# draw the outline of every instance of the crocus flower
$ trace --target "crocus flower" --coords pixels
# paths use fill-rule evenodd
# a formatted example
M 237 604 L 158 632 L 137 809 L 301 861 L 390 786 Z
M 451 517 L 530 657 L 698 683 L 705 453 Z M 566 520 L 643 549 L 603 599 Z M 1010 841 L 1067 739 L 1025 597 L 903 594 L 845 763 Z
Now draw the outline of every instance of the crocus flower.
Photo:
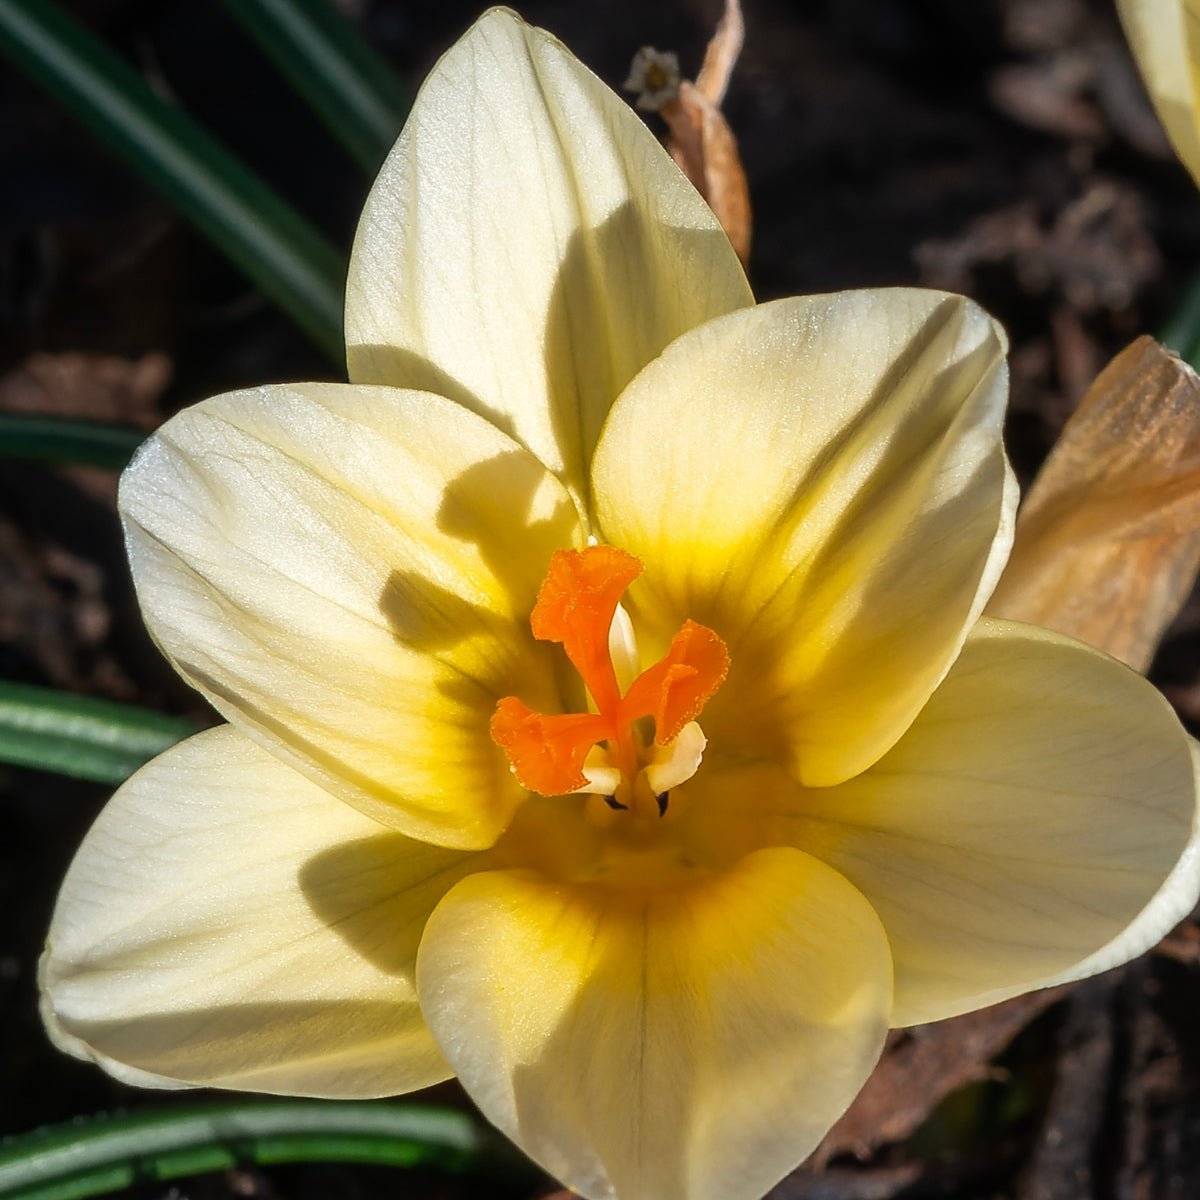
M 864 291 L 755 305 L 735 256 L 708 211 L 634 115 L 549 35 L 490 12 L 435 67 L 366 205 L 353 254 L 346 302 L 350 384 L 274 385 L 213 398 L 173 418 L 143 448 L 121 482 L 121 508 L 143 613 L 160 647 L 229 722 L 169 750 L 121 787 L 86 839 L 62 889 L 42 970 L 46 1022 L 57 1044 L 129 1081 L 338 1097 L 393 1096 L 457 1075 L 487 1117 L 562 1181 L 589 1198 L 728 1200 L 759 1195 L 807 1155 L 870 1074 L 888 1027 L 933 1020 L 1124 961 L 1150 945 L 1195 902 L 1195 774 L 1189 741 L 1165 702 L 1136 673 L 1063 636 L 979 616 L 1008 553 L 1015 497 L 1000 438 L 1005 395 L 1004 336 L 969 300 L 918 290 Z
M 1193 0 L 1117 0 L 1117 9 L 1143 79 L 1172 147 L 1195 181 L 1200 185 L 1200 26 L 1200 10 Z

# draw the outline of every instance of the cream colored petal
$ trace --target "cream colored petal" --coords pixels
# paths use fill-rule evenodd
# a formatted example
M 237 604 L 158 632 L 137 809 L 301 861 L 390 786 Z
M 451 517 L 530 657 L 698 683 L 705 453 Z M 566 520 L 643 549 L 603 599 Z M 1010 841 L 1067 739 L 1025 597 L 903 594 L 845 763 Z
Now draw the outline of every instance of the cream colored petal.
M 902 741 L 868 773 L 837 788 L 804 794 L 790 837 L 849 878 L 872 903 L 886 926 L 896 963 L 896 1025 L 935 1020 L 1124 962 L 1152 945 L 1194 906 L 1200 886 L 1196 823 L 1196 777 L 1192 743 L 1161 696 L 1137 674 L 1083 644 L 1033 627 L 986 619 L 968 641 L 957 663 Z
M 414 982 L 416 945 L 429 912 L 476 858 L 414 842 L 381 826 L 316 787 L 227 726 L 200 734 L 152 761 L 119 790 L 85 838 L 60 892 L 41 968 L 44 1018 L 53 1039 L 62 1048 L 140 1086 L 209 1085 L 274 1093 L 364 1098 L 410 1091 L 450 1075 L 419 1013 Z
M 758 851 L 722 874 L 642 893 L 612 887 L 560 884 L 532 872 L 508 871 L 471 876 L 449 892 L 430 920 L 417 962 L 422 1008 L 448 1061 L 486 1116 L 561 1181 L 591 1200 L 616 1195 L 623 1200 L 755 1200 L 808 1154 L 860 1088 L 881 1050 L 892 986 L 887 946 L 876 915 L 854 889 L 827 867 L 788 847 Z
M 1000 441 L 1006 382 L 1003 333 L 987 315 L 962 297 L 927 291 L 885 289 L 775 302 L 718 319 L 681 338 L 635 379 L 614 408 L 595 456 L 594 489 L 603 537 L 641 557 L 646 570 L 629 595 L 640 638 L 648 627 L 661 643 L 688 617 L 712 627 L 729 644 L 730 675 L 700 719 L 714 756 L 786 758 L 805 783 L 822 786 L 842 781 L 870 765 L 900 737 L 953 661 L 1009 552 L 1015 494 Z
M 560 484 L 532 456 L 486 422 L 442 397 L 383 388 L 297 383 L 215 397 L 176 416 L 146 443 L 122 478 L 120 500 L 138 596 L 150 631 L 181 672 L 234 724 L 340 797 L 406 834 L 466 849 L 491 844 L 523 794 L 487 732 L 497 698 L 512 693 L 549 712 L 559 703 L 552 654 L 533 642 L 527 620 L 552 551 L 581 537 L 576 511 Z
M 1124 964 L 1155 946 L 1171 928 L 1188 916 L 1200 901 L 1200 821 L 1194 817 L 1191 835 L 1177 862 L 1150 901 L 1135 919 L 1106 944 L 1083 960 L 1073 964 L 1048 982 L 1046 986 L 1085 978 Z M 1200 782 L 1200 747 L 1194 739 L 1188 738 L 1196 779 Z
M 353 247 L 347 295 L 346 329 L 351 380 L 433 390 L 467 404 L 527 445 L 579 495 L 586 492 L 588 460 L 608 408 L 630 378 L 676 336 L 704 320 L 753 302 L 741 266 L 708 208 L 632 111 L 552 37 L 501 9 L 485 15 L 437 64 L 422 87 L 406 126 L 370 194 Z
M 1117 8 L 1138 67 L 1173 148 L 1194 179 L 1200 184 L 1200 86 L 1197 79 L 1197 63 L 1200 58 L 1200 12 L 1195 0 L 1117 0 Z

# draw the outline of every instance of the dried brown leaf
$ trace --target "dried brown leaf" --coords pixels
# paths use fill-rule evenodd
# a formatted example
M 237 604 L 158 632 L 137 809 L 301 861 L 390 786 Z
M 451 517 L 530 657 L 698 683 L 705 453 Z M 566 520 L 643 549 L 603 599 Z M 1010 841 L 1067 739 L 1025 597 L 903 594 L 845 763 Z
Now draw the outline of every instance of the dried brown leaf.
M 996 70 L 989 81 L 989 93 L 995 107 L 1009 117 L 1033 129 L 1070 139 L 1099 140 L 1106 135 L 1107 129 L 1098 107 L 1086 96 L 1092 82 L 1089 70 L 1092 62 L 1084 55 L 1075 56 L 1064 54 L 1047 61 L 1007 65 Z
M 719 106 L 723 101 L 733 69 L 740 55 L 744 41 L 744 20 L 739 0 L 726 0 L 724 12 L 715 32 L 707 47 L 701 69 L 695 81 L 696 87 L 715 105 Z
M 138 359 L 79 353 L 48 354 L 37 352 L 0 379 L 0 410 L 49 416 L 82 418 L 126 423 L 152 430 L 161 420 L 157 403 L 171 378 L 170 360 L 162 353 L 149 353 Z
M 1035 623 L 1085 640 L 1144 672 L 1164 631 L 1186 598 L 1200 564 L 1200 379 L 1193 370 L 1148 336 L 1127 346 L 1098 376 L 1069 422 L 1029 493 L 1019 518 L 1013 555 L 987 610 L 990 615 Z
M 744 41 L 744 23 L 739 0 L 726 0 L 725 12 L 709 45 L 696 82 L 682 81 L 671 99 L 652 102 L 668 125 L 667 150 L 713 210 L 743 264 L 748 261 L 751 236 L 749 191 L 735 136 L 719 108 Z M 648 95 L 636 69 L 625 86 L 644 92 L 639 104 L 645 105 Z
M 0 475 L 11 470 L 22 492 L 21 511 L 0 516 L 0 642 L 20 660 L 32 663 L 48 685 L 128 700 L 136 697 L 136 688 L 107 644 L 115 620 L 111 604 L 113 556 L 120 551 L 115 512 L 117 480 L 114 472 L 91 467 L 27 468 L 7 463 L 0 466 Z M 160 399 L 172 373 L 168 357 L 153 352 L 135 360 L 87 353 L 35 353 L 0 378 L 0 411 L 56 418 L 85 418 L 153 429 L 161 422 Z
M 1031 993 L 982 1010 L 894 1035 L 877 1067 L 854 1102 L 821 1143 L 810 1162 L 819 1167 L 838 1154 L 851 1153 L 863 1159 L 879 1147 L 906 1139 L 922 1124 L 938 1103 L 957 1089 L 988 1074 L 988 1065 L 1034 1017 L 1062 996 L 1067 989 L 1062 987 Z
M 668 149 L 677 163 L 712 208 L 743 264 L 748 261 L 751 236 L 751 217 L 748 185 L 734 135 L 717 104 L 696 85 L 684 80 L 675 99 L 663 105 L 660 111 L 669 128 Z
M 1200 928 L 1190 920 L 1179 926 L 1165 936 L 1155 949 L 1155 953 L 1187 965 L 1195 965 L 1200 962 Z

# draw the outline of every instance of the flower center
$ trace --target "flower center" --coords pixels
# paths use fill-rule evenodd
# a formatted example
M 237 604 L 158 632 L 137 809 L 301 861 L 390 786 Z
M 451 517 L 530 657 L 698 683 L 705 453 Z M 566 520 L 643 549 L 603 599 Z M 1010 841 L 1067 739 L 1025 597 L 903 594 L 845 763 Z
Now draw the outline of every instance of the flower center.
M 602 795 L 612 809 L 632 809 L 642 797 L 652 797 L 660 815 L 666 812 L 670 792 L 697 771 L 707 741 L 695 719 L 726 676 L 730 660 L 725 644 L 713 630 L 688 620 L 674 637 L 666 654 L 622 689 L 613 650 L 622 666 L 636 670 L 636 651 L 627 614 L 618 606 L 623 593 L 644 568 L 636 557 L 613 546 L 595 545 L 580 551 L 555 551 L 530 618 L 535 638 L 560 643 L 586 687 L 596 712 L 551 714 L 535 712 L 515 695 L 500 699 L 490 724 L 491 737 L 506 755 L 519 782 L 530 791 L 549 796 L 581 792 Z

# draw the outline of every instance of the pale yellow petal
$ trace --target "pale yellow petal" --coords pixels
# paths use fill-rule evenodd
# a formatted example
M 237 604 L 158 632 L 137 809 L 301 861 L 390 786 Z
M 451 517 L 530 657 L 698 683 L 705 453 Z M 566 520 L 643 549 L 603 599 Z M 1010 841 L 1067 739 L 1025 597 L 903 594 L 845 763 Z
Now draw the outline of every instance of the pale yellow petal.
M 1200 9 L 1195 0 L 1117 0 L 1117 9 L 1139 69 L 1168 137 L 1180 160 L 1200 185 L 1200 85 L 1197 78 L 1197 63 L 1200 58 Z
M 1192 913 L 1200 899 L 1200 813 L 1193 820 L 1191 835 L 1177 862 L 1150 901 L 1135 918 L 1108 943 L 1048 981 L 1046 985 L 1082 979 L 1124 964 L 1155 946 L 1171 928 Z M 1194 774 L 1200 785 L 1200 747 L 1194 739 L 1189 739 Z
M 787 847 L 754 852 L 726 872 L 651 892 L 557 883 L 532 872 L 505 871 L 472 876 L 451 890 L 430 919 L 418 958 L 418 984 L 423 1010 L 448 1061 L 486 1116 L 561 1181 L 591 1200 L 616 1195 L 623 1200 L 755 1200 L 808 1154 L 862 1085 L 881 1049 L 891 990 L 887 944 L 875 913 L 845 880 L 808 856 Z
M 608 408 L 629 379 L 677 335 L 709 318 L 753 302 L 742 268 L 711 212 L 633 112 L 548 33 L 525 25 L 510 12 L 493 9 L 435 65 L 369 197 L 354 244 L 348 284 L 346 322 L 350 378 L 355 381 L 421 388 L 453 397 L 493 420 L 558 472 L 577 496 L 586 492 L 588 460 Z
M 551 552 L 582 537 L 574 507 L 559 483 L 535 458 L 476 415 L 438 396 L 381 388 L 298 383 L 216 397 L 179 414 L 148 441 L 122 478 L 120 499 L 135 581 L 147 626 L 177 667 L 232 722 L 338 796 L 407 834 L 467 849 L 491 844 L 523 794 L 487 733 L 497 698 L 512 693 L 549 712 L 560 706 L 553 655 L 533 641 L 527 621 Z
M 680 339 L 636 378 L 615 406 L 595 456 L 594 489 L 603 537 L 641 557 L 646 570 L 629 595 L 640 638 L 649 629 L 650 657 L 686 617 L 710 626 L 728 643 L 732 662 L 728 679 L 700 718 L 712 755 L 786 760 L 806 784 L 832 785 L 864 769 L 896 742 L 945 673 L 997 578 L 1009 548 L 1015 495 L 1000 439 L 1006 383 L 1003 334 L 987 315 L 964 298 L 917 290 L 883 290 L 775 302 L 715 320 Z
M 421 1017 L 413 979 L 417 943 L 429 912 L 476 858 L 414 842 L 383 827 L 327 794 L 227 726 L 200 734 L 152 761 L 119 790 L 85 838 L 60 892 L 41 969 L 44 1019 L 58 1046 L 138 1085 L 206 1085 L 287 1094 L 366 1098 L 414 1090 L 450 1075 Z
M 873 904 L 887 928 L 896 966 L 896 1025 L 935 1020 L 1125 961 L 1152 945 L 1193 907 L 1200 884 L 1196 845 L 1196 776 L 1190 740 L 1161 696 L 1137 674 L 1081 643 L 1031 627 L 986 619 L 968 641 L 957 663 L 902 741 L 869 772 L 837 788 L 803 794 L 790 833 L 795 842 L 845 874 Z

